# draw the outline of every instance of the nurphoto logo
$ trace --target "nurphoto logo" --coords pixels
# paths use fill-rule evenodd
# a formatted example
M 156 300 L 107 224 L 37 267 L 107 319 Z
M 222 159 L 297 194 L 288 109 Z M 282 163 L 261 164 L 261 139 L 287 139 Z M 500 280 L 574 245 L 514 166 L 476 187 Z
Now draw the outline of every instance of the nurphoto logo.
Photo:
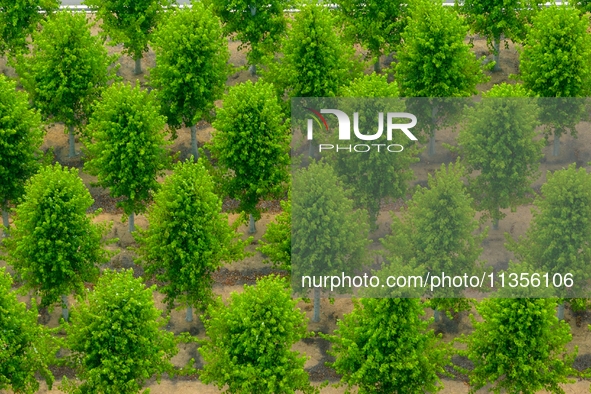
M 351 124 L 350 117 L 344 111 L 336 109 L 321 109 L 319 111 L 306 107 L 304 108 L 310 111 L 317 116 L 312 119 L 307 119 L 307 139 L 312 141 L 313 135 L 314 119 L 319 126 L 329 131 L 328 123 L 322 114 L 332 114 L 336 116 L 338 123 L 339 141 L 351 141 Z M 415 115 L 404 112 L 388 112 L 386 116 L 387 121 L 386 128 L 386 136 L 388 141 L 392 140 L 393 130 L 401 130 L 410 140 L 414 141 L 418 140 L 409 129 L 417 125 L 417 119 Z M 393 153 L 402 152 L 405 148 L 399 144 L 360 144 L 350 145 L 319 144 L 319 152 L 326 150 L 331 150 L 353 152 L 361 153 L 368 152 L 374 147 L 379 152 L 383 151 Z M 374 141 L 382 137 L 384 130 L 384 112 L 378 112 L 378 130 L 373 134 L 362 134 L 359 129 L 359 112 L 353 112 L 353 130 L 356 138 L 363 141 Z M 411 122 L 403 123 L 394 123 L 394 119 L 407 119 Z

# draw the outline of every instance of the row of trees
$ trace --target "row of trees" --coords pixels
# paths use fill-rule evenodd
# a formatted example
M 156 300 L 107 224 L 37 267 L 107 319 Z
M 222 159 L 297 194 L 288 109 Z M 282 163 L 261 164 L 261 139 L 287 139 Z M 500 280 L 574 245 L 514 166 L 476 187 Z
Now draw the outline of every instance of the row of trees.
M 466 350 L 460 351 L 445 343 L 428 327 L 431 321 L 420 318 L 424 313 L 420 300 L 411 298 L 367 298 L 356 302 L 352 312 L 344 315 L 333 335 L 319 334 L 333 344 L 331 352 L 336 360 L 329 365 L 342 375 L 341 384 L 365 393 L 379 393 L 439 391 L 442 387 L 440 379 L 454 354 L 466 355 L 475 365 L 469 373 L 472 392 L 487 385 L 496 390 L 504 389 L 509 392 L 534 393 L 542 389 L 555 393 L 563 392 L 559 384 L 571 382 L 569 378 L 579 373 L 571 367 L 578 350 L 565 350 L 571 339 L 570 326 L 554 316 L 555 301 L 551 299 L 487 299 L 475 307 L 484 320 L 474 323 L 474 332 L 462 341 L 468 344 Z M 148 288 L 130 271 L 105 271 L 92 291 L 86 291 L 72 311 L 70 322 L 51 330 L 37 324 L 36 306 L 28 310 L 10 289 L 12 282 L 10 275 L 0 269 L 0 303 L 3 311 L 0 358 L 0 388 L 9 388 L 19 393 L 34 393 L 40 386 L 34 375 L 40 371 L 51 388 L 54 379 L 49 367 L 57 364 L 75 367 L 77 380 L 63 379 L 59 388 L 71 394 L 82 391 L 138 393 L 151 376 L 196 373 L 191 361 L 183 368 L 174 367 L 170 359 L 178 352 L 177 343 L 193 340 L 185 335 L 175 336 L 161 328 L 168 322 L 154 305 L 153 287 Z M 232 294 L 225 306 L 219 299 L 210 305 L 204 318 L 207 336 L 199 350 L 206 362 L 199 376 L 204 383 L 211 383 L 232 393 L 319 392 L 318 387 L 311 386 L 304 365 L 306 357 L 291 349 L 293 344 L 314 334 L 307 331 L 307 319 L 291 296 L 284 279 L 272 276 L 257 280 L 256 286 L 245 286 L 244 292 Z M 57 358 L 55 353 L 61 348 L 69 349 L 69 356 Z M 54 335 L 63 330 L 66 335 Z

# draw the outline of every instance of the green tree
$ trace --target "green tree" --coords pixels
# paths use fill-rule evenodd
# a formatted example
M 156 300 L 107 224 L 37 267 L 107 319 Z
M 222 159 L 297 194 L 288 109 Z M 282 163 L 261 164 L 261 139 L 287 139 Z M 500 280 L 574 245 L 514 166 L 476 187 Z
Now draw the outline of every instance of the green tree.
M 0 389 L 10 389 L 16 393 L 24 393 L 31 394 L 37 392 L 39 388 L 39 383 L 34 375 L 39 371 L 51 390 L 54 378 L 48 367 L 50 360 L 58 349 L 45 328 L 37 324 L 38 316 L 35 299 L 32 300 L 32 308 L 27 310 L 26 305 L 18 301 L 15 294 L 11 292 L 12 278 L 6 271 L 4 266 L 0 270 L 0 312 L 2 316 L 0 320 Z
M 284 192 L 289 178 L 289 155 L 291 135 L 288 121 L 284 120 L 283 112 L 271 84 L 261 82 L 254 84 L 250 81 L 246 82 L 232 87 L 224 98 L 224 106 L 217 111 L 217 116 L 213 126 L 215 130 L 209 148 L 218 165 L 222 178 L 224 192 L 232 198 L 240 200 L 238 210 L 250 214 L 250 233 L 255 233 L 255 222 L 261 215 L 256 207 L 261 198 L 280 198 Z
M 527 92 L 522 85 L 503 84 L 495 86 L 483 95 L 484 99 L 466 114 L 466 126 L 460 130 L 458 141 L 460 156 L 466 165 L 468 174 L 478 171 L 478 176 L 470 180 L 470 190 L 476 201 L 479 210 L 487 211 L 493 221 L 493 229 L 497 229 L 499 220 L 506 215 L 499 210 L 510 207 L 513 211 L 519 205 L 526 201 L 526 195 L 532 191 L 531 184 L 537 178 L 539 163 L 542 157 L 543 140 L 536 142 L 539 110 L 535 100 L 527 97 Z
M 283 10 L 293 7 L 294 1 L 288 0 L 207 0 L 205 4 L 211 4 L 214 12 L 224 22 L 224 31 L 226 35 L 235 34 L 235 39 L 241 41 L 239 51 L 248 45 L 250 50 L 247 54 L 247 60 L 250 65 L 250 71 L 252 75 L 256 75 L 256 65 L 268 53 L 273 54 L 277 47 L 278 41 L 285 31 L 287 22 Z
M 360 394 L 369 393 L 414 393 L 435 392 L 442 389 L 438 375 L 445 373 L 444 366 L 450 363 L 450 354 L 440 341 L 440 335 L 436 337 L 432 330 L 426 329 L 431 321 L 420 319 L 424 312 L 420 299 L 413 298 L 364 298 L 354 302 L 354 310 L 339 320 L 334 335 L 320 335 L 332 342 L 332 349 L 328 352 L 337 359 L 329 365 L 339 374 L 344 376 L 340 380 L 350 388 L 357 385 Z
M 282 212 L 275 217 L 275 221 L 268 224 L 266 232 L 260 241 L 257 250 L 266 255 L 275 267 L 291 272 L 291 192 L 289 192 L 288 199 L 280 202 Z
M 123 44 L 124 52 L 135 60 L 135 74 L 142 74 L 141 61 L 144 52 L 147 52 L 151 33 L 160 22 L 163 16 L 163 8 L 172 5 L 173 0 L 84 0 L 83 3 L 96 13 L 96 19 L 101 21 L 102 35 L 109 38 L 111 45 Z
M 483 321 L 478 323 L 472 316 L 472 323 L 475 329 L 468 339 L 467 357 L 474 363 L 474 368 L 470 373 L 471 393 L 490 384 L 489 391 L 499 392 L 531 394 L 544 390 L 554 393 L 565 393 L 559 384 L 571 382 L 567 377 L 576 373 L 571 367 L 578 351 L 569 354 L 565 346 L 571 341 L 570 326 L 563 321 L 558 321 L 554 314 L 556 304 L 555 300 L 546 298 L 493 298 L 483 300 L 476 308 Z
M 344 32 L 346 36 L 368 49 L 367 56 L 375 62 L 374 69 L 377 73 L 381 71 L 380 56 L 394 51 L 401 41 L 401 34 L 407 22 L 407 11 L 406 2 L 399 0 L 373 0 L 369 1 L 359 0 L 336 0 L 335 2 L 338 6 L 337 10 L 340 14 L 340 19 L 344 22 L 345 28 Z
M 500 71 L 500 47 L 501 41 L 503 38 L 508 49 L 507 39 L 511 39 L 514 42 L 520 42 L 525 37 L 525 26 L 531 23 L 531 18 L 538 10 L 539 4 L 539 0 L 463 0 L 459 8 L 461 13 L 464 14 L 472 32 L 486 36 L 488 47 L 493 50 L 495 63 L 494 67 L 494 71 Z
M 23 194 L 25 181 L 37 171 L 39 167 L 40 147 L 43 141 L 44 130 L 41 125 L 41 119 L 37 112 L 30 109 L 27 94 L 16 91 L 16 83 L 9 80 L 4 76 L 0 74 L 0 149 L 1 153 L 0 158 L 0 209 L 2 210 L 3 224 L 7 232 L 9 225 L 9 212 L 8 207 L 10 202 L 15 202 Z
M 83 167 L 90 173 L 98 176 L 98 185 L 109 188 L 112 197 L 125 197 L 118 204 L 129 217 L 129 231 L 134 231 L 134 214 L 145 211 L 147 202 L 151 197 L 151 193 L 159 188 L 157 177 L 163 174 L 163 170 L 169 167 L 171 161 L 165 146 L 170 142 L 165 140 L 165 117 L 160 114 L 160 108 L 153 95 L 141 90 L 138 86 L 134 87 L 121 83 L 115 83 L 104 92 L 102 100 L 96 103 L 93 114 L 88 125 L 89 139 L 84 141 L 89 159 Z
M 146 381 L 156 374 L 158 381 L 162 373 L 174 371 L 170 360 L 178 351 L 173 333 L 160 329 L 167 324 L 167 319 L 161 319 L 161 311 L 155 307 L 153 293 L 155 286 L 146 288 L 141 279 L 133 277 L 133 270 L 124 270 L 120 272 L 105 270 L 94 289 L 85 299 L 81 298 L 72 312 L 71 324 L 65 327 L 67 335 L 66 346 L 73 354 L 67 358 L 77 370 L 77 378 L 83 382 L 79 385 L 66 379 L 62 383 L 61 389 L 71 393 L 85 392 L 130 394 L 139 392 Z
M 201 2 L 195 2 L 191 9 L 184 8 L 173 11 L 156 29 L 152 38 L 153 49 L 156 54 L 156 66 L 150 70 L 150 84 L 157 89 L 156 93 L 166 116 L 168 125 L 176 128 L 183 124 L 191 129 L 191 143 L 193 156 L 198 159 L 198 151 L 196 133 L 196 125 L 200 120 L 208 118 L 210 112 L 214 107 L 214 101 L 220 98 L 224 90 L 227 77 L 229 55 L 227 41 L 222 35 L 219 19 L 212 14 L 210 8 L 205 8 Z
M 471 275 L 477 271 L 479 257 L 482 251 L 481 242 L 487 236 L 487 231 L 474 235 L 479 226 L 471 200 L 462 180 L 466 170 L 459 164 L 449 164 L 447 169 L 443 164 L 434 177 L 429 174 L 428 181 L 429 188 L 419 187 L 399 218 L 392 212 L 392 234 L 385 237 L 382 242 L 386 251 L 386 257 L 390 260 L 399 258 L 407 265 L 418 267 L 435 275 L 439 275 L 443 272 L 447 275 Z M 462 309 L 468 306 L 465 299 L 461 299 L 461 292 L 448 287 L 439 289 L 433 293 L 432 305 L 435 310 L 446 309 Z M 447 302 L 442 298 L 455 298 Z
M 570 6 L 559 6 L 553 5 L 544 9 L 535 16 L 531 27 L 528 31 L 520 56 L 520 71 L 524 86 L 540 97 L 586 97 L 590 93 L 591 79 L 591 37 L 588 32 L 589 26 L 589 19 L 585 16 L 581 16 L 577 10 Z M 566 112 L 558 118 L 563 118 L 554 128 L 554 141 L 553 156 L 559 156 L 559 140 L 566 128 L 570 128 L 571 135 L 576 136 L 576 130 L 573 124 L 577 122 L 577 112 L 572 107 L 573 101 L 565 100 L 567 108 L 562 108 L 560 100 L 548 100 L 550 118 L 556 120 L 558 112 Z
M 164 301 L 171 310 L 176 300 L 187 307 L 187 321 L 192 321 L 192 307 L 196 306 L 202 311 L 213 298 L 211 274 L 221 267 L 223 262 L 230 262 L 243 258 L 245 243 L 236 240 L 238 235 L 228 223 L 228 216 L 222 213 L 222 200 L 215 194 L 213 181 L 201 162 L 193 163 L 176 163 L 173 173 L 166 178 L 161 188 L 154 196 L 154 202 L 148 210 L 147 217 L 150 224 L 148 230 L 139 230 L 135 235 L 140 246 L 139 251 L 147 274 L 155 274 L 158 280 L 165 283 L 159 290 L 166 296 Z
M 67 295 L 72 292 L 79 294 L 83 292 L 85 282 L 93 282 L 97 279 L 99 272 L 98 266 L 108 260 L 107 253 L 103 248 L 103 238 L 108 230 L 107 224 L 93 224 L 92 220 L 100 211 L 91 216 L 86 213 L 94 202 L 89 192 L 78 175 L 78 169 L 68 169 L 57 164 L 43 168 L 27 182 L 22 202 L 17 206 L 12 237 L 7 240 L 7 262 L 13 266 L 24 282 L 23 290 L 31 289 L 42 297 L 42 306 L 48 306 L 58 301 L 61 294 L 63 319 L 68 320 Z
M 226 393 L 242 394 L 256 393 L 266 394 L 277 393 L 293 393 L 297 390 L 306 393 L 318 392 L 309 384 L 309 378 L 304 368 L 306 357 L 300 356 L 298 352 L 291 350 L 293 344 L 308 336 L 307 329 L 307 320 L 304 313 L 296 308 L 297 300 L 292 299 L 286 280 L 273 276 L 258 279 L 256 286 L 244 286 L 244 293 L 232 292 L 227 307 L 220 302 L 208 309 L 208 319 L 203 321 L 209 338 L 199 349 L 206 363 L 199 378 L 205 383 L 213 383 L 220 389 L 227 385 Z
M 344 42 L 336 32 L 334 25 L 334 18 L 328 9 L 321 4 L 310 3 L 300 5 L 301 10 L 295 16 L 286 38 L 282 40 L 281 51 L 284 56 L 279 59 L 270 59 L 268 63 L 269 71 L 264 76 L 272 81 L 278 89 L 281 97 L 286 94 L 290 97 L 335 97 L 341 87 L 346 85 L 361 73 L 362 64 L 354 56 L 354 48 Z
M 469 45 L 464 42 L 468 31 L 468 27 L 460 16 L 451 9 L 434 0 L 419 0 L 410 4 L 410 16 L 408 24 L 402 34 L 403 42 L 400 46 L 397 55 L 399 62 L 396 66 L 396 78 L 403 96 L 408 97 L 427 97 L 434 98 L 457 97 L 468 97 L 477 93 L 476 85 L 486 80 L 479 62 L 476 58 Z M 429 152 L 430 156 L 435 153 L 435 126 L 428 131 L 430 135 Z M 445 105 L 440 101 L 436 101 L 432 109 L 433 122 L 435 123 L 436 113 L 445 111 Z
M 519 261 L 531 264 L 534 268 L 543 272 L 548 272 L 551 277 L 557 273 L 563 274 L 572 273 L 575 282 L 572 288 L 573 296 L 581 295 L 581 287 L 591 276 L 589 272 L 588 265 L 591 258 L 591 175 L 583 168 L 577 169 L 574 163 L 565 169 L 547 173 L 547 182 L 541 187 L 541 195 L 537 196 L 534 202 L 533 218 L 525 235 L 516 242 L 506 234 L 507 244 L 507 249 L 514 252 L 516 257 Z
M 0 0 L 0 55 L 8 54 L 13 56 L 18 53 L 23 52 L 27 50 L 27 37 L 36 30 L 39 23 L 52 13 L 58 9 L 60 2 L 56 0 Z
M 300 169 L 294 174 L 292 196 L 292 276 L 294 289 L 301 291 L 314 287 L 314 314 L 313 321 L 317 322 L 320 318 L 320 288 L 323 284 L 318 285 L 311 277 L 330 275 L 352 275 L 366 263 L 369 227 L 367 213 L 362 210 L 353 210 L 353 201 L 348 198 L 332 167 L 324 162 L 313 162 L 305 169 Z M 306 276 L 310 281 L 305 282 Z
M 101 39 L 92 35 L 84 13 L 59 12 L 42 23 L 42 30 L 33 32 L 32 52 L 29 56 L 19 55 L 16 68 L 23 85 L 29 93 L 34 104 L 45 118 L 55 122 L 64 122 L 69 132 L 69 157 L 75 156 L 74 139 L 75 128 L 79 130 L 87 120 L 91 110 L 91 104 L 99 97 L 109 81 L 114 78 L 114 69 L 109 67 L 116 59 L 108 55 Z
M 386 134 L 382 133 L 381 137 L 373 141 L 372 144 L 402 144 L 404 148 L 403 152 L 391 153 L 385 152 L 385 147 L 380 150 L 374 149 L 362 154 L 346 154 L 335 152 L 331 157 L 336 172 L 353 191 L 353 195 L 356 206 L 367 210 L 372 228 L 376 225 L 382 199 L 387 198 L 397 199 L 405 196 L 408 190 L 408 183 L 414 176 L 413 171 L 409 166 L 419 160 L 417 146 L 402 133 L 392 134 L 392 140 L 388 140 Z M 377 114 L 392 111 L 404 112 L 404 103 L 400 100 L 394 100 L 398 95 L 398 90 L 395 83 L 388 83 L 385 75 L 380 76 L 374 73 L 356 79 L 349 85 L 343 88 L 340 96 L 354 98 L 363 97 L 367 100 L 341 100 L 345 106 L 349 103 L 356 105 L 354 112 L 359 113 L 359 130 L 375 129 Z

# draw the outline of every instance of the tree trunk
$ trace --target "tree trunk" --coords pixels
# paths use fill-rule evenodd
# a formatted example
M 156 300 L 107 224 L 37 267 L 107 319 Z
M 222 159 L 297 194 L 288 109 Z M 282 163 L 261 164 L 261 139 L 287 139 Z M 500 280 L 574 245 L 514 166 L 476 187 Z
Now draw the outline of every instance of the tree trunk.
M 129 224 L 129 232 L 131 233 L 135 230 L 134 223 L 134 213 L 132 212 L 129 216 L 129 220 L 128 218 Z
M 499 71 L 501 70 L 500 65 L 500 37 L 494 39 L 494 44 L 493 42 L 494 48 L 494 58 L 495 64 L 493 70 L 494 72 Z
M 254 64 L 249 66 L 249 72 L 251 76 L 255 76 L 257 71 L 257 69 L 256 64 L 255 66 Z
M 256 229 L 255 222 L 254 218 L 252 214 L 249 214 L 249 234 L 253 234 L 256 233 Z
M 565 306 L 563 301 L 562 303 L 558 305 L 557 312 L 557 318 L 560 320 L 564 320 L 564 312 Z
M 434 310 L 434 321 L 435 323 L 439 323 L 441 320 L 441 312 L 439 310 L 435 309 Z
M 435 139 L 437 121 L 436 117 L 438 110 L 437 112 L 437 107 L 434 105 L 432 109 L 432 117 L 431 121 L 433 126 L 432 134 L 430 137 L 428 151 L 428 155 L 432 157 L 435 153 L 435 147 L 436 137 Z
M 493 230 L 498 230 L 499 226 L 499 219 L 493 219 L 493 221 L 492 226 Z
M 192 322 L 193 320 L 193 313 L 192 306 L 188 306 L 186 312 L 186 321 L 188 322 Z
M 135 59 L 135 65 L 134 74 L 137 75 L 142 74 L 142 70 L 141 63 L 142 57 L 140 56 L 139 58 Z
M 4 237 L 8 237 L 9 233 L 9 217 L 8 204 L 8 200 L 5 200 L 5 201 L 1 208 L 2 212 L 2 215 L 3 225 L 5 228 L 4 233 Z
M 76 156 L 75 149 L 75 142 L 74 127 L 72 126 L 68 126 L 69 132 L 69 157 L 71 158 Z
M 435 144 L 436 140 L 435 135 L 435 129 L 432 136 L 430 136 L 428 150 L 428 155 L 431 156 L 435 155 Z
M 63 295 L 61 296 L 62 306 L 62 316 L 63 318 L 66 322 L 69 321 L 69 317 L 68 302 L 67 295 Z
M 380 61 L 380 57 L 378 56 L 377 60 L 374 64 L 374 70 L 376 73 L 380 73 L 382 70 Z
M 315 287 L 314 292 L 314 312 L 312 321 L 315 322 L 319 322 L 320 320 L 320 289 Z
M 197 131 L 196 129 L 196 125 L 192 125 L 190 128 L 191 132 L 191 151 L 194 158 L 194 161 L 197 161 L 199 157 L 198 147 L 198 143 L 196 135 Z
M 560 152 L 560 134 L 555 132 L 554 135 L 553 154 L 551 155 L 555 156 L 559 156 Z

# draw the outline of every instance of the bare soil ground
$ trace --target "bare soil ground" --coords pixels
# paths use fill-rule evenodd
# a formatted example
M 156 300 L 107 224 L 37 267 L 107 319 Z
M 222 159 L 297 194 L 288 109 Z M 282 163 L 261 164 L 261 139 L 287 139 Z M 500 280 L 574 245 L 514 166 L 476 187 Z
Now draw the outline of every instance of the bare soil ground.
M 68 141 L 62 124 L 48 126 L 43 147 L 44 151 L 52 148 L 57 162 L 80 169 L 80 175 L 96 201 L 91 210 L 102 208 L 103 212 L 97 216 L 96 221 L 108 221 L 114 223 L 108 237 L 119 237 L 118 242 L 110 247 L 116 254 L 104 268 L 132 268 L 137 276 L 142 275 L 142 268 L 134 264 L 134 255 L 131 249 L 136 244 L 127 229 L 127 224 L 122 222 L 122 211 L 115 206 L 116 202 L 104 188 L 90 186 L 96 179 L 82 171 L 82 158 L 68 159 Z M 498 230 L 490 230 L 484 244 L 485 249 L 482 258 L 495 268 L 505 268 L 512 256 L 504 247 L 504 233 L 508 232 L 514 237 L 524 234 L 531 219 L 531 206 L 521 206 L 514 212 L 507 212 L 507 217 L 501 221 Z M 214 292 L 226 300 L 232 292 L 241 292 L 245 284 L 254 284 L 257 277 L 273 272 L 260 253 L 256 252 L 254 256 L 225 267 L 216 274 Z M 564 168 L 573 161 L 582 167 L 591 160 L 591 124 L 582 124 L 578 139 L 565 136 L 560 157 L 552 157 L 548 146 L 541 167 L 541 174 L 533 187 L 537 188 L 544 182 L 546 171 Z M 312 381 L 318 384 L 326 380 L 336 383 L 340 377 L 323 364 L 332 358 L 327 354 L 330 344 L 322 338 L 309 338 L 294 345 L 293 349 L 310 357 L 305 366 L 309 373 Z M 591 322 L 591 312 L 576 317 L 567 309 L 565 318 L 571 327 L 573 338 L 569 348 L 579 347 L 576 368 L 581 370 L 591 366 L 591 333 L 587 327 Z M 437 135 L 436 155 L 429 157 L 423 155 L 420 162 L 414 165 L 415 183 L 425 185 L 428 173 L 432 173 L 444 163 L 452 162 L 455 158 L 442 144 L 454 144 L 455 133 L 444 131 Z M 202 384 L 195 376 L 175 379 L 164 378 L 159 384 L 153 380 L 148 386 L 154 394 L 175 392 L 179 394 L 190 393 L 214 394 L 221 391 L 213 386 Z M 332 305 L 328 299 L 322 299 L 320 323 L 309 323 L 309 330 L 316 332 L 332 333 L 336 327 L 337 320 L 353 309 L 350 299 L 336 299 Z M 488 90 L 493 84 L 512 81 L 508 75 L 518 73 L 518 54 L 514 45 L 510 44 L 509 48 L 501 53 L 501 72 L 489 73 L 491 80 L 479 87 L 480 91 Z M 433 330 L 442 333 L 444 341 L 451 341 L 461 335 L 470 333 L 473 329 L 467 312 L 463 312 L 451 320 L 444 317 L 441 323 L 432 325 Z M 121 56 L 119 74 L 126 81 L 137 81 L 144 86 L 149 75 L 149 67 L 154 66 L 154 53 L 150 51 L 144 58 L 142 65 L 146 72 L 139 76 L 133 74 L 134 62 L 127 56 Z M 184 311 L 173 310 L 167 330 L 177 333 L 188 331 L 200 338 L 206 338 L 203 324 L 196 318 L 191 324 L 184 321 Z M 256 244 L 265 231 L 267 225 L 280 210 L 278 201 L 263 202 L 267 210 L 257 224 L 258 231 L 249 249 L 255 251 Z M 194 344 L 180 346 L 180 353 L 174 359 L 175 365 L 182 366 L 191 358 L 196 359 L 196 367 L 203 366 L 203 361 Z M 181 154 L 181 159 L 188 157 L 190 146 L 189 130 L 181 129 L 170 150 Z M 468 393 L 469 387 L 463 377 L 443 379 L 444 393 Z M 62 309 L 57 306 L 51 313 L 44 311 L 40 313 L 39 322 L 52 327 L 57 326 Z M 231 54 L 230 62 L 239 67 L 244 67 L 247 63 L 243 52 L 236 51 L 239 43 L 229 40 L 228 44 Z M 572 384 L 564 385 L 565 393 L 588 393 L 590 382 L 582 380 Z M 237 70 L 228 78 L 227 85 L 233 85 L 249 79 L 256 80 L 245 69 Z M 51 391 L 42 383 L 39 393 L 58 393 L 59 381 L 63 375 L 73 377 L 72 370 L 56 369 L 55 374 L 58 380 Z M 375 240 L 389 232 L 389 214 L 385 209 L 380 216 L 380 227 L 373 236 Z M 473 37 L 473 49 L 477 56 L 491 56 L 483 38 Z M 201 145 L 211 138 L 212 127 L 206 123 L 200 123 L 198 137 Z M 312 304 L 301 302 L 298 306 L 311 320 L 312 314 Z M 343 388 L 326 387 L 321 391 L 325 394 L 344 393 Z M 154 296 L 157 306 L 164 311 L 163 295 L 155 291 Z M 136 226 L 144 228 L 148 225 L 146 218 L 139 214 L 136 218 Z M 0 69 L 10 75 L 14 74 L 3 58 L 0 62 Z M 109 48 L 110 53 L 120 53 L 122 48 L 118 46 Z M 231 208 L 236 203 L 228 200 L 224 204 L 225 209 Z M 459 365 L 470 366 L 465 360 L 455 359 Z M 239 230 L 246 235 L 247 229 L 243 224 Z M 237 214 L 230 214 L 229 221 L 236 220 Z M 31 297 L 21 297 L 22 301 L 29 302 Z M 427 311 L 425 318 L 431 317 L 433 312 Z M 370 73 L 374 69 L 368 65 L 366 72 Z M 80 151 L 81 146 L 78 142 L 76 149 Z M 0 260 L 0 267 L 6 263 Z

